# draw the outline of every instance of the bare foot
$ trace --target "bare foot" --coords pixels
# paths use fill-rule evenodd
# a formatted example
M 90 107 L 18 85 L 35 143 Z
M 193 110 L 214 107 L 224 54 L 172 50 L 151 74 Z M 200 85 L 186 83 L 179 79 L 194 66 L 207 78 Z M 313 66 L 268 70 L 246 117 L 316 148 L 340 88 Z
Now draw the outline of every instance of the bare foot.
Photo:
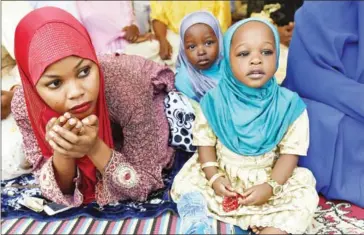
M 263 230 L 263 227 L 262 226 L 256 227 L 258 226 L 251 226 L 252 231 L 256 234 L 260 234 L 261 230 Z

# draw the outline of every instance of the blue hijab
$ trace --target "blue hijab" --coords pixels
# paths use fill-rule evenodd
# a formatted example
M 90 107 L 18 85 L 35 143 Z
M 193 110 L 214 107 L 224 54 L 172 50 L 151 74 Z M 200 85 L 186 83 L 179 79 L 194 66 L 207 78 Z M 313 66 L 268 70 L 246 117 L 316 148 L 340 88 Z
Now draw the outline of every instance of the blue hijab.
M 220 67 L 221 61 L 223 57 L 223 38 L 218 20 L 209 12 L 205 11 L 197 11 L 185 16 L 181 23 L 179 33 L 180 31 L 180 45 L 178 59 L 177 57 L 176 70 L 177 70 L 176 75 L 175 84 L 176 88 L 190 98 L 195 100 L 199 102 L 206 92 L 215 87 L 221 78 Z M 198 23 L 204 23 L 212 28 L 216 36 L 219 43 L 219 56 L 213 65 L 209 69 L 203 70 L 197 70 L 192 66 L 188 60 L 184 50 L 184 39 L 185 33 L 189 27 Z
M 231 69 L 230 58 L 230 50 L 232 38 L 237 29 L 244 24 L 251 21 L 258 21 L 263 23 L 270 27 L 274 35 L 277 59 L 276 69 L 278 68 L 279 54 L 279 36 L 275 27 L 271 24 L 258 18 L 250 18 L 238 22 L 229 28 L 224 37 L 224 54 L 226 55 L 224 59 L 224 77 L 217 87 L 209 91 L 202 99 L 200 103 L 203 112 L 209 124 L 220 141 L 228 148 L 232 151 L 238 154 L 248 156 L 256 156 L 261 155 L 270 151 L 281 141 L 289 126 L 302 114 L 305 109 L 305 104 L 297 94 L 279 86 L 273 76 L 262 88 L 252 88 L 245 85 L 235 78 Z

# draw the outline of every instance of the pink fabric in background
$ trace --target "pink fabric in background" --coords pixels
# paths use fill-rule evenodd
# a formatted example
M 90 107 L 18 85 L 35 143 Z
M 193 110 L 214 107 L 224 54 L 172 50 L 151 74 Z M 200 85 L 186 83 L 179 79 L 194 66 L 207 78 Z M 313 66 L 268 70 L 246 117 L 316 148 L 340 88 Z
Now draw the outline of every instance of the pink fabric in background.
M 130 1 L 76 1 L 77 6 L 82 23 L 88 31 L 97 54 L 105 54 L 117 52 L 121 52 L 128 43 L 123 37 L 125 33 L 121 31 L 125 27 L 135 23 L 135 19 L 133 11 L 132 2 Z

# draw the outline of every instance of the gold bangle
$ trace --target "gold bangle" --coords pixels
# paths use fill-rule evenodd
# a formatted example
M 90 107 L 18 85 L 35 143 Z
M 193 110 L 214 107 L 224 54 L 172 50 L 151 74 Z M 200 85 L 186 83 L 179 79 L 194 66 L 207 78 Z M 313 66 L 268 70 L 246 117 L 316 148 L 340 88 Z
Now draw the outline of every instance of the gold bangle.
M 212 166 L 217 167 L 219 166 L 217 162 L 206 162 L 202 164 L 201 165 L 201 169 L 203 169 L 209 167 L 214 167 Z
M 225 176 L 225 174 L 223 173 L 216 173 L 216 174 L 212 176 L 208 182 L 209 186 L 212 187 L 213 183 L 220 177 Z

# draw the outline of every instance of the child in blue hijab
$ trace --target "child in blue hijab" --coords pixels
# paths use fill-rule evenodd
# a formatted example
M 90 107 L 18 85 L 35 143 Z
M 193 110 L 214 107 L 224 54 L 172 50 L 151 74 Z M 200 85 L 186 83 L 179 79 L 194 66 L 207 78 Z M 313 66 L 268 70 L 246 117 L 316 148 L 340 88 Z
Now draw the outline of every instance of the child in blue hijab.
M 215 87 L 221 78 L 220 67 L 223 56 L 223 40 L 219 22 L 210 12 L 204 11 L 197 11 L 185 16 L 180 25 L 180 47 L 176 67 L 176 78 L 175 85 L 177 89 L 188 97 L 199 102 L 200 100 L 207 91 Z
M 236 225 L 245 230 L 251 228 L 255 233 L 274 234 L 303 234 L 311 223 L 319 198 L 315 188 L 315 179 L 308 169 L 297 167 L 298 156 L 306 155 L 309 143 L 309 121 L 304 102 L 297 94 L 279 86 L 274 76 L 278 66 L 279 52 L 279 38 L 277 30 L 272 24 L 257 18 L 251 18 L 236 23 L 225 33 L 224 40 L 223 80 L 200 100 L 201 109 L 196 110 L 196 119 L 193 130 L 193 144 L 198 147 L 198 151 L 184 166 L 175 178 L 171 193 L 173 199 L 178 203 L 179 199 L 188 193 L 199 191 L 206 201 L 209 215 L 224 222 Z

